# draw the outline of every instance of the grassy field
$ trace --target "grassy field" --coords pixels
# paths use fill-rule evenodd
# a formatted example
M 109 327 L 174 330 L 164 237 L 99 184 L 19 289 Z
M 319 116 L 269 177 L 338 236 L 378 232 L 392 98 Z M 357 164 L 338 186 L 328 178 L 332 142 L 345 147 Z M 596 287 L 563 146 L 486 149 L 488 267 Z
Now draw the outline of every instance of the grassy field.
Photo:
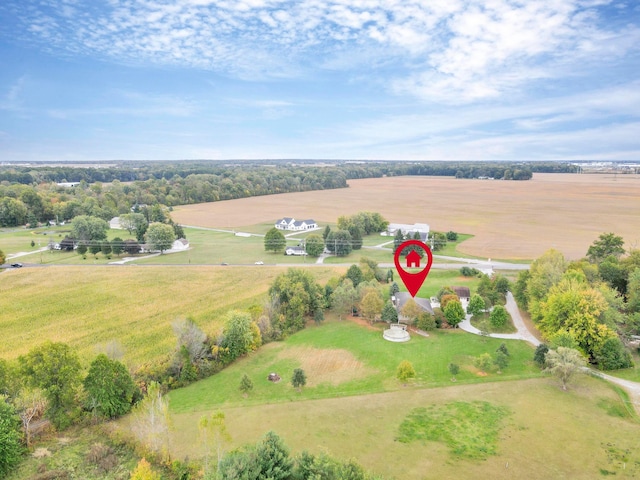
M 0 299 L 2 315 L 0 321 L 0 358 L 15 358 L 46 340 L 63 341 L 78 349 L 84 359 L 88 360 L 109 341 L 116 340 L 124 346 L 126 363 L 133 365 L 165 355 L 173 351 L 175 340 L 171 325 L 177 319 L 191 317 L 207 334 L 216 334 L 222 325 L 225 312 L 231 309 L 244 308 L 256 303 L 260 304 L 274 278 L 286 269 L 273 267 L 201 267 L 112 266 L 108 267 L 59 267 L 25 268 L 3 273 L 0 277 Z M 343 268 L 318 267 L 313 270 L 315 277 L 322 283 L 332 276 L 345 272 Z
M 564 393 L 555 379 L 543 378 L 531 362 L 533 348 L 522 342 L 507 342 L 513 362 L 501 375 L 494 371 L 484 378 L 471 366 L 470 356 L 495 350 L 500 342 L 456 331 L 439 332 L 427 338 L 415 336 L 407 344 L 393 344 L 382 340 L 381 330 L 347 321 L 330 321 L 323 326 L 311 326 L 282 343 L 272 344 L 243 359 L 217 375 L 170 394 L 173 428 L 170 444 L 174 456 L 196 458 L 204 454 L 197 430 L 198 420 L 210 411 L 223 410 L 232 440 L 230 448 L 257 441 L 267 430 L 275 430 L 296 453 L 306 449 L 317 453 L 324 451 L 343 459 L 354 458 L 368 469 L 395 479 L 454 478 L 595 478 L 606 472 L 628 479 L 640 474 L 640 453 L 636 450 L 639 424 L 626 410 L 617 391 L 597 379 L 581 377 Z M 399 442 L 400 428 L 414 408 L 427 408 L 432 412 L 451 412 L 455 402 L 484 402 L 501 412 L 501 428 L 496 435 L 488 431 L 495 450 L 482 461 L 471 459 L 452 450 L 451 442 L 474 446 L 473 439 L 489 424 L 477 415 L 447 421 L 441 416 L 441 440 L 414 440 L 407 443 Z M 404 386 L 395 379 L 395 369 L 402 358 L 412 361 L 418 374 L 416 381 Z M 289 383 L 291 370 L 301 366 L 308 375 L 308 383 L 299 394 Z M 254 389 L 246 399 L 237 388 L 244 373 L 253 378 Z M 462 366 L 457 382 L 451 382 L 447 366 L 452 360 Z M 279 383 L 269 383 L 265 377 L 274 370 L 283 377 Z
M 483 258 L 523 260 L 537 258 L 549 248 L 556 248 L 572 259 L 584 256 L 590 244 L 603 232 L 614 232 L 623 236 L 629 246 L 640 241 L 637 225 L 637 213 L 640 209 L 640 175 L 611 176 L 607 175 L 535 174 L 531 181 L 490 181 L 436 177 L 394 177 L 349 181 L 350 188 L 334 190 L 284 194 L 178 207 L 172 213 L 173 219 L 183 224 L 224 228 L 257 224 L 286 215 L 303 218 L 312 217 L 322 225 L 335 222 L 338 215 L 347 215 L 362 211 L 376 211 L 392 222 L 401 223 L 427 222 L 434 231 L 454 231 L 474 235 L 457 248 L 459 252 Z M 589 212 L 589 222 L 584 222 L 584 212 Z M 340 213 L 336 212 L 335 205 L 340 205 Z M 418 203 L 406 199 L 420 199 Z M 439 208 L 424 207 L 433 205 Z
M 475 291 L 481 279 L 474 277 L 467 277 L 460 275 L 459 270 L 440 270 L 432 269 L 417 294 L 418 297 L 429 298 L 436 295 L 443 286 L 466 286 L 470 288 L 472 293 Z M 398 284 L 401 291 L 408 291 L 397 275 L 394 276 L 395 280 Z
M 387 393 L 242 407 L 222 408 L 233 441 L 230 448 L 257 441 L 267 430 L 275 430 L 296 453 L 306 449 L 318 453 L 324 451 L 343 459 L 354 458 L 368 469 L 398 480 L 440 479 L 444 478 L 541 479 L 569 478 L 574 479 L 593 479 L 608 474 L 616 474 L 618 478 L 636 478 L 640 473 L 640 454 L 637 448 L 638 423 L 620 413 L 621 402 L 616 392 L 600 381 L 584 377 L 578 379 L 569 392 L 563 392 L 554 379 L 544 379 L 459 385 L 430 389 L 407 388 Z M 510 410 L 496 445 L 497 454 L 482 461 L 461 459 L 451 453 L 447 443 L 433 441 L 402 443 L 397 441 L 400 426 L 413 408 L 429 406 L 445 406 L 455 401 L 483 401 Z M 205 412 L 174 414 L 172 444 L 176 455 L 197 456 L 197 422 Z
M 125 258 L 136 258 L 131 263 L 150 265 L 217 265 L 224 263 L 235 265 L 246 265 L 261 261 L 267 264 L 298 264 L 315 263 L 317 258 L 305 256 L 288 256 L 264 251 L 264 238 L 257 236 L 237 236 L 234 231 L 261 235 L 272 227 L 272 223 L 263 223 L 252 226 L 236 228 L 228 232 L 199 228 L 184 228 L 191 247 L 186 251 L 172 253 L 159 256 L 141 254 L 133 257 L 124 253 L 120 255 L 109 255 L 85 253 L 84 257 L 75 252 L 49 250 L 42 252 L 37 250 L 48 245 L 49 241 L 59 242 L 70 231 L 68 226 L 49 227 L 30 230 L 19 229 L 0 231 L 0 247 L 6 254 L 29 253 L 14 260 L 27 264 L 64 265 L 105 265 L 120 261 Z M 358 263 L 363 256 L 381 263 L 393 263 L 392 238 L 375 235 L 364 236 L 364 248 L 353 251 L 348 257 L 329 257 L 323 260 L 327 264 Z M 437 254 L 468 258 L 456 250 L 456 247 L 472 236 L 462 234 L 459 242 L 451 242 Z M 288 246 L 296 246 L 311 233 L 322 234 L 321 230 L 311 232 L 303 232 L 286 238 Z M 108 241 L 118 237 L 124 239 L 131 238 L 127 231 L 114 229 L 108 231 Z M 386 242 L 392 242 L 385 249 L 367 248 L 379 245 Z M 434 259 L 435 264 L 443 261 Z M 34 248 L 29 244 L 34 240 Z
M 241 265 L 262 261 L 266 264 L 275 264 L 314 263 L 316 259 L 290 256 L 265 252 L 263 238 L 258 236 L 244 237 L 232 233 L 190 228 L 185 228 L 185 233 L 190 243 L 190 250 L 158 256 L 137 255 L 135 262 L 140 264 L 199 265 L 218 265 L 222 263 Z M 29 255 L 21 256 L 15 260 L 26 264 L 93 265 L 106 265 L 130 256 L 124 253 L 118 256 L 112 254 L 107 257 L 101 253 L 95 255 L 88 253 L 84 257 L 75 252 L 49 250 L 44 252 L 37 252 L 38 248 L 47 246 L 49 238 L 54 238 L 57 243 L 62 239 L 67 231 L 64 226 L 46 229 L 22 230 L 0 233 L 0 248 L 7 254 L 14 254 L 20 252 L 34 252 Z M 127 231 L 121 230 L 108 230 L 108 241 L 118 237 L 124 239 L 131 238 Z M 298 245 L 302 237 L 287 238 L 287 245 Z M 31 239 L 35 239 L 36 247 L 30 247 Z
M 311 325 L 283 343 L 269 344 L 255 354 L 243 359 L 215 376 L 171 393 L 172 408 L 177 412 L 215 408 L 219 406 L 234 406 L 240 404 L 286 402 L 294 400 L 338 397 L 394 390 L 402 387 L 395 378 L 395 371 L 399 363 L 406 359 L 412 362 L 417 373 L 413 387 L 438 386 L 450 383 L 449 363 L 457 363 L 462 367 L 458 378 L 460 382 L 480 382 L 502 380 L 538 375 L 538 369 L 532 364 L 533 348 L 523 342 L 510 342 L 511 365 L 501 374 L 493 373 L 486 377 L 478 375 L 478 371 L 472 365 L 472 357 L 488 352 L 493 353 L 502 341 L 451 330 L 434 332 L 427 338 L 416 335 L 408 342 L 400 345 L 382 340 L 382 324 L 369 327 L 346 321 L 332 320 L 320 326 Z M 290 375 L 296 367 L 301 367 L 307 372 L 308 384 L 300 394 L 290 386 Z M 244 372 L 252 378 L 255 388 L 248 399 L 244 399 L 237 387 Z M 270 371 L 282 375 L 282 381 L 276 384 L 265 381 Z

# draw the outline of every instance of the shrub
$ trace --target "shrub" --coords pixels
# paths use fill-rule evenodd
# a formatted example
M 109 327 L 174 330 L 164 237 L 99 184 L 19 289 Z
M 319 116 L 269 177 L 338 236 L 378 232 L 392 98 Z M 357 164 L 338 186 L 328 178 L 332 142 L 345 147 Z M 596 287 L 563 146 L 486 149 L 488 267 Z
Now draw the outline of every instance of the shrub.
M 399 365 L 397 369 L 396 376 L 400 381 L 405 382 L 411 378 L 415 378 L 416 374 L 415 370 L 411 362 L 407 361 L 408 360 L 403 360 Z
M 490 314 L 489 319 L 492 327 L 498 329 L 503 328 L 507 323 L 508 318 L 508 314 L 506 310 L 503 306 L 498 305 L 495 306 Z
M 474 268 L 466 266 L 462 266 L 460 270 L 461 275 L 465 276 L 466 277 L 474 277 L 480 275 L 480 271 Z
M 487 372 L 490 367 L 492 363 L 492 359 L 490 353 L 484 353 L 479 356 L 474 358 L 473 362 L 475 367 L 483 372 Z
M 112 470 L 118 466 L 119 462 L 111 447 L 105 445 L 100 443 L 94 443 L 91 447 L 85 458 L 86 462 L 97 467 L 102 473 L 106 473 Z
M 628 368 L 633 365 L 629 351 L 627 350 L 618 337 L 611 337 L 605 340 L 598 352 L 596 353 L 595 358 L 598 367 L 604 370 L 610 370 Z
M 421 330 L 426 331 L 433 331 L 436 327 L 436 322 L 435 317 L 427 312 L 423 312 L 418 315 L 416 322 L 416 327 Z

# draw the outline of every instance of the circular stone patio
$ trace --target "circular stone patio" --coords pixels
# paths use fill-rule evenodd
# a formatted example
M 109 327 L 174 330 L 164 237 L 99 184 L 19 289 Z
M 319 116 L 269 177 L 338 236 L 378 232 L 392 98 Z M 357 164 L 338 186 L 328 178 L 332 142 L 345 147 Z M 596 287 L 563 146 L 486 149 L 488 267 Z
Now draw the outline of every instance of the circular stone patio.
M 410 340 L 410 336 L 406 329 L 406 325 L 398 324 L 391 324 L 390 327 L 383 332 L 383 338 L 386 340 L 397 343 L 406 342 Z

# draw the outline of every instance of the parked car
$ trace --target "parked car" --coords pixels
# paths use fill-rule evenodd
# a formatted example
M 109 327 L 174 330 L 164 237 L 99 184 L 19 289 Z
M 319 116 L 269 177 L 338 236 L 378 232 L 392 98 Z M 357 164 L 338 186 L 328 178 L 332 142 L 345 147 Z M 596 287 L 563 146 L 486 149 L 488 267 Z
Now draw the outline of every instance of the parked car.
M 11 266 L 13 268 L 19 268 L 23 267 L 23 264 L 21 263 L 12 263 Z
M 257 261 L 256 260 L 255 265 L 264 265 L 264 262 L 262 261 Z

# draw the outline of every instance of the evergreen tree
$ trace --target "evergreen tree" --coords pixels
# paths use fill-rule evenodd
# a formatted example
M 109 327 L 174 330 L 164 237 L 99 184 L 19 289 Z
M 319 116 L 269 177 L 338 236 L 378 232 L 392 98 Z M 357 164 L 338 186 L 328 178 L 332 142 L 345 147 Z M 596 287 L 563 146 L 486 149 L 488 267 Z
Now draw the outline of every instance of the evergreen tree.
M 254 387 L 253 383 L 246 373 L 244 374 L 241 380 L 239 388 L 241 392 L 245 395 L 247 395 Z
M 404 242 L 404 236 L 401 230 L 402 229 L 398 229 L 395 234 L 394 239 L 394 254 L 402 243 Z
M 545 359 L 546 355 L 549 350 L 549 347 L 545 344 L 543 343 L 539 345 L 536 348 L 534 355 L 534 362 L 542 369 L 545 365 Z
M 289 455 L 289 450 L 278 435 L 270 430 L 256 447 L 256 454 L 257 464 L 260 470 L 257 480 L 286 480 L 290 478 L 293 468 L 293 461 Z
M 301 368 L 298 368 L 294 369 L 292 378 L 291 382 L 293 387 L 299 390 L 301 389 L 301 387 L 305 386 L 307 381 L 305 372 Z
M 391 301 L 387 301 L 384 305 L 381 315 L 382 320 L 388 323 L 392 323 L 397 322 L 398 318 L 397 311 L 393 305 Z

